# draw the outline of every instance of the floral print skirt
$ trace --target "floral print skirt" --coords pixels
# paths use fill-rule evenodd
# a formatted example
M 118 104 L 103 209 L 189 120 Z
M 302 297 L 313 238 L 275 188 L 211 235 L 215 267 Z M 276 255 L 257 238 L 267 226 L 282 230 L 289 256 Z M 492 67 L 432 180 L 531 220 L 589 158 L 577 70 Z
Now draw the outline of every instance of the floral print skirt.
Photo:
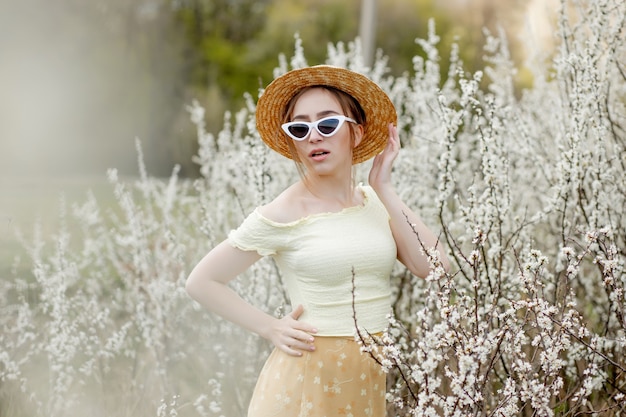
M 275 348 L 271 353 L 260 374 L 249 406 L 248 417 L 385 417 L 386 376 L 374 359 L 367 353 L 361 353 L 359 344 L 353 338 L 317 336 L 315 340 L 316 351 L 312 352 L 304 352 L 302 357 L 290 356 Z

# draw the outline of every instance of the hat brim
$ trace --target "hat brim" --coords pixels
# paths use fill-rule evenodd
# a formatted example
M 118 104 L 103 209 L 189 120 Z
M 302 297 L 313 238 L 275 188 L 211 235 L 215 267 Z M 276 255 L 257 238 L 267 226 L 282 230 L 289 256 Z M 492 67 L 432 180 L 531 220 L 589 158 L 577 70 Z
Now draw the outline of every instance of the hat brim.
M 363 75 L 344 68 L 326 65 L 321 65 L 293 70 L 277 78 L 268 85 L 259 98 L 256 110 L 256 127 L 263 141 L 273 150 L 288 158 L 293 159 L 287 141 L 290 140 L 281 128 L 282 121 L 281 117 L 287 105 L 294 95 L 304 88 L 315 86 L 329 86 L 345 92 L 355 98 L 365 112 L 366 120 L 363 126 L 364 130 L 362 142 L 353 150 L 353 164 L 364 162 L 382 152 L 386 145 L 389 134 L 388 127 L 389 123 L 397 124 L 397 116 L 395 108 L 388 96 L 377 84 Z

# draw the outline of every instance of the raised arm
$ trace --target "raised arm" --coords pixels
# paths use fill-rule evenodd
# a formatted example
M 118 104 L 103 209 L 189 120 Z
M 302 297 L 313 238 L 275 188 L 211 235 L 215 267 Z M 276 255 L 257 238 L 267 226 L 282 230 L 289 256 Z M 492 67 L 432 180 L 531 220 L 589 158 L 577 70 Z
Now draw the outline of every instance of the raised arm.
M 301 350 L 313 350 L 313 338 L 311 334 L 317 332 L 313 327 L 297 320 L 303 311 L 302 305 L 298 307 L 288 315 L 281 319 L 277 319 L 245 301 L 226 284 L 245 271 L 262 257 L 256 251 L 243 251 L 232 246 L 227 241 L 223 241 L 207 254 L 193 269 L 186 282 L 186 290 L 191 297 L 201 304 L 204 308 L 221 316 L 226 319 L 271 341 L 276 347 L 293 356 L 301 356 Z
M 449 267 L 449 260 L 437 238 L 414 212 L 400 199 L 391 183 L 391 172 L 393 164 L 400 150 L 400 143 L 396 126 L 389 124 L 389 139 L 383 152 L 375 157 L 369 177 L 369 182 L 385 206 L 390 216 L 390 225 L 398 250 L 398 260 L 404 264 L 413 274 L 423 278 L 428 275 L 430 268 L 427 258 L 421 253 L 420 240 L 426 248 L 437 248 L 443 268 L 447 271 Z M 418 233 L 419 241 L 414 233 Z

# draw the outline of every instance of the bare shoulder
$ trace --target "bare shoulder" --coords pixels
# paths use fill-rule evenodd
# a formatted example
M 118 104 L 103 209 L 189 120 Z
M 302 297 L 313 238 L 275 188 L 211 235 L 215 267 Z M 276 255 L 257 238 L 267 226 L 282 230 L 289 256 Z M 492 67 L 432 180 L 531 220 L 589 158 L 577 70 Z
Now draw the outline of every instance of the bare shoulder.
M 287 223 L 295 221 L 303 217 L 304 215 L 304 209 L 302 203 L 302 192 L 300 183 L 295 183 L 286 189 L 273 200 L 269 203 L 258 208 L 259 213 L 264 217 L 272 221 L 279 223 Z

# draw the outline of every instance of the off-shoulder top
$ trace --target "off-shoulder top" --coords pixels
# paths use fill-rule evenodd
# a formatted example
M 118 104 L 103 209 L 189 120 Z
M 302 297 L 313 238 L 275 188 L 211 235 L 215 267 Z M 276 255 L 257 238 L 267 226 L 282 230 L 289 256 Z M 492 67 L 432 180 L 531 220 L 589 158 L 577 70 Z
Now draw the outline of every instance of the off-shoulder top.
M 292 307 L 303 304 L 304 312 L 299 319 L 317 327 L 319 336 L 353 336 L 356 330 L 354 315 L 356 311 L 356 322 L 359 327 L 373 333 L 384 330 L 388 322 L 387 316 L 390 311 L 390 275 L 398 253 L 389 223 L 389 214 L 371 186 L 360 186 L 365 199 L 362 204 L 335 212 L 314 214 L 289 223 L 277 223 L 263 216 L 256 208 L 236 230 L 231 231 L 228 236 L 229 244 L 244 251 L 254 250 L 263 256 L 270 256 L 274 258 L 283 275 Z

